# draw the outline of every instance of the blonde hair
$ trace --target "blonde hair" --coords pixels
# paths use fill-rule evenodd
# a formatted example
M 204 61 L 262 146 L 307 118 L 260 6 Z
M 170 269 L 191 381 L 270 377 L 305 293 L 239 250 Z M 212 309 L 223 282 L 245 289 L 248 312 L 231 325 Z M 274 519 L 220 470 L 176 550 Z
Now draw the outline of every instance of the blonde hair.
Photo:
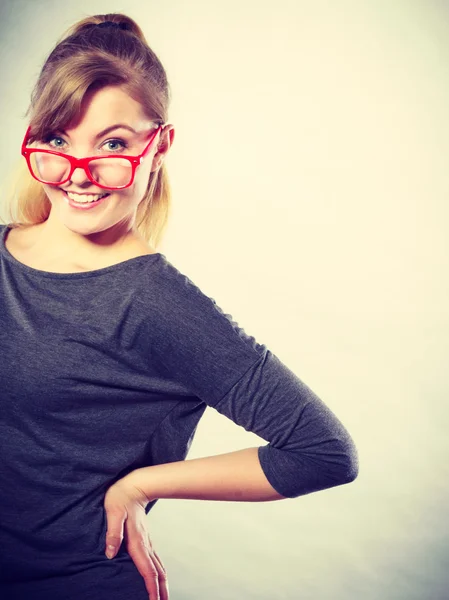
M 31 103 L 24 116 L 30 116 L 30 139 L 41 139 L 47 131 L 63 128 L 80 117 L 83 100 L 87 93 L 109 85 L 118 85 L 135 100 L 141 103 L 148 118 L 161 123 L 167 123 L 170 92 L 164 67 L 149 46 L 142 31 L 133 19 L 119 12 L 86 17 L 69 28 L 58 41 L 46 60 L 31 95 Z M 41 223 L 49 217 L 51 204 L 41 184 L 30 175 L 25 158 L 21 158 L 8 181 L 4 204 L 9 228 L 20 227 Z M 145 194 L 137 209 L 135 227 L 147 243 L 156 248 L 159 244 L 169 218 L 171 194 L 166 168 L 163 162 L 158 170 L 151 172 Z M 106 21 L 117 23 L 120 27 L 101 27 L 95 26 Z

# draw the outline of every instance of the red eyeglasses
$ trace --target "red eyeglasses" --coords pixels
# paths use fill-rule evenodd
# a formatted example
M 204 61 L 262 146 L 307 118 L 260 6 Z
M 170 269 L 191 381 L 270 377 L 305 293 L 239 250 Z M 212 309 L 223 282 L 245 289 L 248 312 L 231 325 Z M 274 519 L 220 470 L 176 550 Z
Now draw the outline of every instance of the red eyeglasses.
M 55 185 L 60 185 L 69 180 L 76 168 L 83 168 L 90 181 L 101 188 L 108 189 L 122 189 L 132 185 L 137 167 L 143 162 L 145 156 L 149 151 L 159 131 L 163 129 L 165 123 L 161 123 L 151 137 L 148 144 L 140 155 L 136 156 L 109 154 L 101 156 L 78 158 L 56 151 L 31 148 L 27 148 L 26 144 L 30 136 L 31 125 L 27 130 L 22 143 L 21 154 L 25 157 L 30 173 L 36 180 L 46 184 Z

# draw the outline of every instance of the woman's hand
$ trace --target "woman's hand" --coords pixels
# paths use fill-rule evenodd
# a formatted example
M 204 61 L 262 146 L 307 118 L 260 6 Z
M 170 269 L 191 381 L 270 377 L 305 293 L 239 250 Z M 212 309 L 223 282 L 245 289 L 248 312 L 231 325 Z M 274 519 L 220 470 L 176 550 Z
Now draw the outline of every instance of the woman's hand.
M 132 482 L 132 478 L 125 476 L 110 487 L 105 496 L 104 505 L 107 517 L 106 554 L 109 559 L 116 555 L 124 538 L 126 539 L 127 550 L 144 579 L 147 590 L 150 595 L 150 600 L 169 600 L 168 584 L 166 571 L 158 555 L 153 549 L 146 527 L 146 519 L 145 508 L 151 500 L 137 487 Z M 108 554 L 110 544 L 114 547 L 113 554 Z

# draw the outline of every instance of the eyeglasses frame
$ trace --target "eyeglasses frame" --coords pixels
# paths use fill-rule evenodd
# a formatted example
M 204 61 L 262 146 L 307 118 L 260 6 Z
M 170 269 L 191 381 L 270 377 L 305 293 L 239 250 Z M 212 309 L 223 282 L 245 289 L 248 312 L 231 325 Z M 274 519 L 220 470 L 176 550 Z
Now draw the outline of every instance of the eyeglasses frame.
M 163 123 L 157 127 L 148 144 L 140 155 L 133 156 L 112 154 L 97 156 L 93 156 L 81 158 L 76 158 L 67 154 L 55 151 L 32 148 L 27 148 L 26 144 L 30 136 L 31 124 L 27 129 L 22 143 L 21 152 L 22 156 L 26 159 L 29 170 L 33 178 L 42 183 L 49 185 L 60 185 L 68 181 L 76 168 L 83 168 L 90 181 L 103 189 L 125 189 L 133 184 L 137 167 L 141 165 L 145 157 L 157 136 L 158 132 L 162 130 L 165 124 Z M 89 171 L 88 165 L 90 161 L 102 158 L 118 158 L 126 159 L 131 163 L 132 169 L 132 174 L 130 182 L 127 185 L 115 187 L 106 187 L 94 180 Z M 58 156 L 68 159 L 71 165 L 70 172 L 67 178 L 60 182 L 49 182 L 43 181 L 34 175 L 30 160 L 31 154 L 35 152 L 41 152 Z

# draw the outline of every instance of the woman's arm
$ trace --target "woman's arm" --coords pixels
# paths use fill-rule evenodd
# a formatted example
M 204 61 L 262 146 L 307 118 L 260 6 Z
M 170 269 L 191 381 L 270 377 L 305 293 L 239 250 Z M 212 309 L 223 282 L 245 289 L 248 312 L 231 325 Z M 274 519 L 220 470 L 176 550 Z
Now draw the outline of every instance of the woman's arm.
M 156 488 L 155 497 L 255 501 L 297 497 L 352 482 L 358 476 L 358 455 L 356 446 L 348 431 L 326 403 L 272 352 L 249 335 L 227 314 L 186 277 L 168 264 L 164 272 L 164 289 L 158 293 L 160 303 L 151 303 L 144 338 L 150 341 L 146 354 L 152 372 L 174 384 L 184 398 L 189 397 L 195 410 L 201 401 L 249 432 L 268 442 L 265 446 L 212 457 L 169 463 L 163 455 L 146 470 L 150 497 L 152 479 Z M 167 445 L 176 430 L 173 423 L 165 438 Z M 147 456 L 158 456 L 156 447 Z M 158 434 L 164 436 L 164 421 Z
M 285 497 L 276 492 L 267 479 L 262 469 L 258 456 L 258 447 L 254 447 L 219 455 L 161 464 L 137 469 L 128 474 L 126 478 L 146 495 L 149 501 L 159 498 L 190 499 L 232 501 L 248 501 L 253 502 L 285 499 Z

